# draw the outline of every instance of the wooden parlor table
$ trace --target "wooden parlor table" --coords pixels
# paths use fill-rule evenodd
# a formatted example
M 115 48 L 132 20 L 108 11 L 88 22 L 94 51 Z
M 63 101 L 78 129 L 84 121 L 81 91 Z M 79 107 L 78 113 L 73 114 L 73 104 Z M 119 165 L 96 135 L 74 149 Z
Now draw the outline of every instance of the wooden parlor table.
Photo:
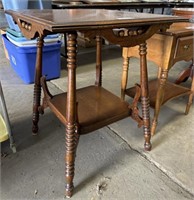
M 36 70 L 34 89 L 33 116 L 33 132 L 36 133 L 38 129 L 39 114 L 43 112 L 46 107 L 50 108 L 66 127 L 65 142 L 66 146 L 65 159 L 65 170 L 66 182 L 65 193 L 67 197 L 72 197 L 73 191 L 74 165 L 76 149 L 81 134 L 85 134 L 122 119 L 131 116 L 139 122 L 143 127 L 145 142 L 144 146 L 145 150 L 151 150 L 150 136 L 151 138 L 150 129 L 149 100 L 147 73 L 146 50 L 146 40 L 159 30 L 164 31 L 174 22 L 186 21 L 183 17 L 126 12 L 122 11 L 97 9 L 96 10 L 88 9 L 71 9 L 59 10 L 55 10 L 23 10 L 19 11 L 7 10 L 6 13 L 11 15 L 20 28 L 24 36 L 30 39 L 37 38 L 37 47 Z M 134 111 L 133 106 L 113 94 L 102 86 L 101 38 L 105 38 L 110 42 L 125 47 L 140 45 L 140 63 L 142 107 L 142 118 Z M 54 33 L 67 33 L 67 55 L 68 83 L 67 92 L 61 94 L 55 95 L 50 94 L 46 84 L 45 79 L 42 75 L 42 50 L 44 43 L 44 37 L 48 34 Z M 76 88 L 77 46 L 77 32 L 82 32 L 90 38 L 96 38 L 97 47 L 96 72 L 96 80 L 94 85 L 89 86 L 79 89 Z M 44 97 L 41 104 L 41 85 L 44 92 Z

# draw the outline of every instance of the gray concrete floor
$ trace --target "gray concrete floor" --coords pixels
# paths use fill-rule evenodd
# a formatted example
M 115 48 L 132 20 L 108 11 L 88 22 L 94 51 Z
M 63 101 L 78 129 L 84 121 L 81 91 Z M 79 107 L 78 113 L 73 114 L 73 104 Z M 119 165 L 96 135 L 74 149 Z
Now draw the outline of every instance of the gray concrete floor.
M 188 98 L 186 97 L 181 97 L 169 102 L 162 107 L 159 118 L 159 122 L 156 135 L 152 139 L 153 150 L 149 152 L 143 151 L 143 145 L 144 141 L 142 128 L 137 128 L 137 124 L 130 117 L 81 137 L 77 152 L 74 183 L 75 185 L 75 191 L 72 200 L 172 200 L 194 199 L 194 138 L 193 134 L 194 126 L 194 110 L 192 106 L 188 115 L 183 115 Z M 13 154 L 9 148 L 9 141 L 1 143 L 1 151 L 6 152 L 8 156 L 1 159 L 1 200 L 29 200 L 33 199 L 42 200 L 60 200 L 64 199 L 64 194 L 65 176 L 64 172 L 65 134 L 65 128 L 53 114 L 48 110 L 40 118 L 39 124 L 40 128 L 39 135 L 35 137 L 31 135 L 32 102 L 33 96 L 33 84 L 27 85 L 23 83 L 10 66 L 9 62 L 5 57 L 1 41 L 0 44 L 0 77 L 5 97 L 14 136 L 17 148 L 17 153 Z M 115 94 L 120 95 L 121 68 L 122 64 L 121 52 L 118 47 L 103 48 L 103 85 Z M 77 88 L 82 87 L 86 85 L 94 83 L 95 57 L 95 52 L 93 48 L 80 50 L 78 57 L 77 80 Z M 50 91 L 54 94 L 66 91 L 67 75 L 66 67 L 61 67 L 61 78 L 48 82 Z M 129 86 L 137 82 L 139 78 L 139 72 L 138 59 L 134 58 L 130 61 Z M 180 62 L 171 70 L 169 78 L 173 81 L 177 74 L 190 63 L 186 62 Z M 150 62 L 148 64 L 150 79 L 156 77 L 157 72 L 157 68 L 154 63 Z M 191 82 L 189 79 L 185 84 L 189 87 Z M 131 102 L 132 99 L 126 97 L 126 100 Z M 151 109 L 151 119 L 153 115 L 153 109 Z M 66 63 L 62 57 L 62 64 Z

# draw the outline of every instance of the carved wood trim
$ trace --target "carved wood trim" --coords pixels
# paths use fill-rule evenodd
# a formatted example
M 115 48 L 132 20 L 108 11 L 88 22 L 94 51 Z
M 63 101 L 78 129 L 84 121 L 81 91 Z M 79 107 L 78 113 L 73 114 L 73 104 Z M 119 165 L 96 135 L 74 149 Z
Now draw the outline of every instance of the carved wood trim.
M 28 39 L 33 39 L 38 37 L 45 36 L 48 32 L 49 31 L 45 30 L 45 26 L 41 25 L 38 25 L 34 23 L 33 24 L 24 20 L 20 19 L 19 17 L 13 16 L 13 20 L 16 22 L 20 29 L 20 30 L 24 36 Z
M 162 32 L 169 28 L 170 24 L 171 23 L 167 24 L 163 24 L 149 25 L 151 26 L 145 25 L 147 26 L 133 27 L 126 28 L 112 29 L 112 28 L 100 30 L 96 30 L 90 31 L 92 30 L 86 31 L 79 31 L 83 33 L 84 33 L 85 37 L 87 37 L 91 39 L 95 38 L 96 35 L 98 35 L 109 41 L 110 43 L 119 45 L 123 47 L 130 47 L 138 45 L 139 43 L 143 43 L 145 41 L 158 31 Z

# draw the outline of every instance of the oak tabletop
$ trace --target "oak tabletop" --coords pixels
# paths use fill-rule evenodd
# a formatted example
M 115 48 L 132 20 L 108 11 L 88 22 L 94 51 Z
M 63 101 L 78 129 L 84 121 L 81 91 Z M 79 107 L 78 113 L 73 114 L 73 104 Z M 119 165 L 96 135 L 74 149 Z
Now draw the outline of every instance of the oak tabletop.
M 88 29 L 111 28 L 127 27 L 134 26 L 155 24 L 164 23 L 170 23 L 174 22 L 187 21 L 188 19 L 178 16 L 161 15 L 155 14 L 142 13 L 123 11 L 114 10 L 98 9 L 63 9 L 51 9 L 39 10 L 30 9 L 26 10 L 16 10 L 18 11 L 10 10 L 6 10 L 5 13 L 12 15 L 16 22 L 18 19 L 23 20 L 29 23 L 34 24 L 42 25 L 47 30 L 53 32 L 58 32 L 61 30 L 79 30 Z

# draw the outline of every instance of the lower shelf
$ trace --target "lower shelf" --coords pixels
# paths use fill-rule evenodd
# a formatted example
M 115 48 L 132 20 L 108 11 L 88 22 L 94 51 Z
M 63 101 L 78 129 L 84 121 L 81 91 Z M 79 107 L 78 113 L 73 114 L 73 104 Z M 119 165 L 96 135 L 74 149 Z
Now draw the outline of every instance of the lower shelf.
M 191 92 L 192 91 L 188 88 L 172 83 L 167 81 L 165 87 L 164 97 L 163 100 L 162 105 L 166 103 L 168 101 L 175 98 L 180 96 L 189 95 Z M 149 90 L 150 106 L 153 108 L 155 108 L 155 105 L 157 92 L 159 88 L 159 81 L 160 80 L 157 79 L 149 81 Z M 135 87 L 134 87 L 127 89 L 125 93 L 127 94 L 125 95 L 131 96 L 129 97 L 134 97 L 135 95 Z
M 129 108 L 129 104 L 105 89 L 101 87 L 95 86 L 90 86 L 83 88 L 76 90 L 76 97 L 78 104 L 78 120 L 80 128 L 80 134 L 84 134 L 95 130 L 127 117 L 131 115 L 131 111 Z M 53 96 L 49 101 L 48 99 L 48 104 L 51 109 L 61 121 L 61 122 L 65 124 L 67 123 L 66 118 L 66 105 L 67 93 L 64 93 Z

